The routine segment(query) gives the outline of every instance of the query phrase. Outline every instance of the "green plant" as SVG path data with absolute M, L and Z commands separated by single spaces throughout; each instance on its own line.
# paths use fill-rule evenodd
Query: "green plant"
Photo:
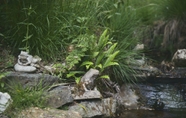
M 156 14 L 158 19 L 166 21 L 165 22 L 163 38 L 161 47 L 162 51 L 162 52 L 169 53 L 170 53 L 169 58 L 171 58 L 177 49 L 182 48 L 184 48 L 186 43 L 184 40 L 184 39 L 186 36 L 185 27 L 186 29 L 186 22 L 185 24 L 186 16 L 186 11 L 185 4 L 186 6 L 186 1 L 182 0 L 178 2 L 175 0 L 160 0 L 156 1 L 153 1 L 155 5 L 154 6 L 155 11 L 156 9 Z
M 0 89 L 3 90 L 5 86 L 5 85 L 4 81 L 3 83 L 1 79 L 5 77 L 8 73 L 8 72 L 4 73 L 0 73 L 0 82 L 1 80 L 0 85 Z
M 89 61 L 88 59 L 81 64 L 81 66 L 85 66 L 87 70 L 90 68 L 95 68 L 99 70 L 102 75 L 104 71 L 111 66 L 118 65 L 119 65 L 115 59 L 115 58 L 118 54 L 119 53 L 118 49 L 117 52 L 115 49 L 117 45 L 117 43 L 113 43 L 109 40 L 108 29 L 104 31 L 101 35 L 97 42 L 97 44 L 95 44 L 92 48 L 91 47 L 89 52 L 92 52 L 89 55 Z M 103 75 L 105 76 L 101 76 L 100 78 L 109 78 L 109 76 Z
M 9 109 L 6 110 L 5 114 L 7 114 L 7 115 L 12 117 L 17 115 L 18 112 L 26 108 L 28 108 L 32 106 L 37 107 L 41 107 L 41 108 L 45 106 L 45 98 L 43 98 L 43 94 L 44 90 L 48 87 L 43 87 L 42 85 L 42 81 L 40 81 L 37 86 L 31 87 L 33 88 L 27 87 L 22 87 L 24 86 L 19 83 L 15 82 L 10 82 L 10 86 L 9 84 L 6 89 L 7 89 L 7 91 L 10 95 L 13 101 L 14 102 L 10 105 Z
M 6 30 L 2 33 L 6 36 L 6 41 L 10 44 L 13 49 L 14 53 L 20 51 L 17 49 L 25 50 L 29 50 L 30 54 L 37 55 L 41 56 L 42 58 L 49 59 L 53 58 L 58 56 L 60 51 L 63 49 L 63 40 L 61 40 L 59 33 L 61 27 L 59 23 L 54 17 L 56 16 L 55 12 L 57 12 L 55 4 L 54 3 L 56 2 L 51 2 L 46 0 L 36 1 L 37 0 L 32 1 L 16 0 L 13 0 L 9 1 L 5 1 L 4 6 L 4 13 L 6 17 L 4 17 L 8 20 L 1 21 L 4 23 L 3 28 Z
M 109 12 L 109 16 L 111 16 L 105 21 L 109 21 L 109 23 L 105 25 L 108 27 L 109 27 L 110 32 L 110 36 L 114 38 L 113 39 L 118 45 L 116 46 L 116 50 L 119 50 L 120 52 L 115 58 L 117 61 L 119 66 L 113 66 L 110 68 L 111 78 L 114 78 L 113 81 L 117 81 L 120 83 L 119 81 L 128 82 L 134 82 L 138 79 L 135 78 L 135 72 L 132 68 L 130 64 L 131 63 L 135 60 L 131 59 L 135 56 L 139 55 L 139 52 L 133 50 L 133 49 L 137 43 L 140 43 L 140 39 L 138 37 L 136 29 L 139 27 L 140 21 L 137 16 L 137 11 L 133 5 L 132 7 L 129 1 L 127 1 L 123 3 L 125 4 L 121 4 L 117 6 L 112 6 L 114 7 L 112 12 Z

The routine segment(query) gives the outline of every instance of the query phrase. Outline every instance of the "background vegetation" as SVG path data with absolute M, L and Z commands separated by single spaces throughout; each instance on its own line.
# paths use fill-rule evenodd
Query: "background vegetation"
M 28 51 L 33 55 L 37 55 L 41 57 L 45 60 L 56 62 L 57 61 L 64 62 L 66 61 L 67 65 L 65 71 L 61 71 L 61 73 L 69 72 L 75 68 L 81 71 L 86 71 L 86 69 L 81 66 L 82 63 L 90 60 L 94 51 L 96 51 L 91 49 L 97 48 L 97 50 L 102 50 L 97 44 L 103 31 L 108 30 L 109 42 L 118 44 L 114 49 L 120 52 L 113 58 L 118 64 L 104 69 L 116 80 L 133 81 L 130 76 L 135 72 L 130 66 L 130 61 L 134 61 L 133 57 L 139 56 L 139 52 L 133 50 L 133 49 L 137 43 L 145 43 L 147 50 L 153 52 L 155 49 L 167 53 L 169 60 L 177 48 L 184 48 L 185 40 L 185 6 L 186 2 L 184 0 L 181 2 L 177 2 L 174 0 L 143 0 L 139 1 L 135 0 L 104 0 L 106 1 L 99 0 L 95 1 L 85 0 L 53 0 L 55 1 L 43 0 L 38 1 L 36 0 L 29 1 L 21 0 L 3 0 L 0 5 L 1 15 L 0 13 L 1 21 L 0 30 L 1 46 L 9 45 L 13 54 L 18 55 L 21 49 Z M 108 51 L 108 46 L 104 48 Z M 73 48 L 69 51 L 69 47 Z M 94 58 L 100 57 L 98 56 Z
M 107 79 L 109 78 L 118 83 L 129 82 L 136 82 L 135 73 L 130 64 L 134 62 L 135 57 L 139 58 L 142 56 L 140 51 L 133 50 L 137 43 L 144 43 L 146 55 L 161 62 L 164 59 L 171 60 L 171 57 L 178 48 L 185 48 L 186 41 L 186 1 L 182 0 L 178 1 L 174 0 L 51 0 L 2 0 L 0 3 L 0 47 L 1 54 L 0 63 L 1 64 L 0 68 L 11 66 L 13 65 L 14 58 L 10 55 L 14 54 L 16 58 L 20 51 L 21 50 L 26 50 L 32 55 L 38 55 L 45 61 L 58 64 L 54 66 L 59 68 L 59 72 L 53 73 L 68 81 L 75 81 L 78 83 L 80 77 L 90 68 L 95 68 L 100 70 L 102 76 L 101 78 Z M 12 98 L 18 100 L 16 106 L 19 106 L 19 102 L 23 104 L 28 101 L 19 101 L 20 97 L 25 94 L 31 91 L 25 91 L 20 88 L 21 91 L 16 94 L 12 92 Z M 5 60 L 1 57 L 12 57 Z M 4 49 L 8 49 L 11 51 L 4 51 Z M 61 64 L 65 62 L 65 66 Z M 37 89 L 35 93 L 37 97 Z M 21 96 L 17 96 L 20 92 Z

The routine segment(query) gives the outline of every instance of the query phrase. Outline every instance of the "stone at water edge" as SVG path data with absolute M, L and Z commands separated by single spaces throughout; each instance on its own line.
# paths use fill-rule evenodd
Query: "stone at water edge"
M 9 94 L 8 93 L 4 93 L 0 92 L 0 113 L 3 113 L 12 102 L 12 100 Z
M 100 116 L 101 118 L 101 116 L 106 117 L 113 117 L 114 113 L 115 115 L 116 109 L 116 100 L 112 98 L 105 98 L 107 99 L 97 100 L 85 101 L 75 104 L 71 106 L 69 106 L 69 110 L 75 111 L 79 112 L 80 115 L 85 118 L 91 118 L 96 116 L 96 117 Z
M 186 67 L 186 49 L 178 49 L 175 53 L 172 59 L 172 60 L 174 63 L 176 67 Z

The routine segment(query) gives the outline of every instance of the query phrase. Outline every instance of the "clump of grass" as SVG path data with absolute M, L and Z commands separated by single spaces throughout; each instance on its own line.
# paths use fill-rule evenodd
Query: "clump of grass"
M 7 86 L 4 86 L 7 88 L 3 91 L 7 91 L 10 95 L 12 100 L 13 100 L 12 105 L 11 103 L 9 107 L 5 112 L 5 114 L 11 117 L 16 117 L 20 111 L 26 108 L 28 108 L 32 106 L 36 107 L 40 107 L 41 108 L 45 107 L 45 98 L 43 98 L 43 93 L 46 88 L 47 87 L 42 87 L 41 83 L 37 86 L 31 88 L 29 87 L 22 87 L 24 86 L 20 84 L 15 82 L 11 82 L 11 84 Z
M 161 47 L 162 51 L 170 53 L 170 58 L 172 57 L 176 50 L 180 48 L 184 48 L 186 43 L 184 39 L 185 39 L 186 35 L 185 29 L 186 27 L 186 22 L 185 24 L 186 18 L 186 1 L 182 0 L 178 2 L 175 0 L 157 0 L 159 1 L 154 1 L 155 5 L 156 3 L 155 7 L 157 18 L 158 18 L 165 21 L 165 24 L 163 38 L 162 45 Z
M 111 37 L 113 37 L 113 41 L 118 43 L 118 45 L 116 48 L 116 50 L 120 50 L 120 52 L 115 58 L 119 64 L 119 66 L 112 66 L 110 71 L 112 71 L 109 73 L 112 73 L 112 78 L 114 78 L 114 81 L 121 81 L 128 82 L 132 83 L 136 81 L 136 77 L 134 80 L 131 76 L 135 77 L 134 76 L 135 72 L 130 66 L 130 61 L 135 61 L 131 59 L 139 53 L 133 50 L 133 49 L 137 43 L 140 43 L 139 39 L 135 37 L 135 32 L 136 28 L 138 28 L 139 19 L 137 19 L 136 13 L 136 9 L 128 4 L 128 2 L 124 2 L 124 5 L 121 1 L 121 3 L 114 3 L 118 5 L 111 5 L 110 7 L 112 6 L 114 10 L 108 15 L 111 17 L 107 17 L 108 24 L 105 25 L 110 28 Z

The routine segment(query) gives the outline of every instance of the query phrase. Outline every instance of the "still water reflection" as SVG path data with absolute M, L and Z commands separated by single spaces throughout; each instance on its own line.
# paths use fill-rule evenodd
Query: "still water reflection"
M 170 110 L 156 111 L 140 110 L 132 110 L 124 111 L 120 117 L 118 118 L 186 118 L 186 109 L 179 109 L 175 110 Z

